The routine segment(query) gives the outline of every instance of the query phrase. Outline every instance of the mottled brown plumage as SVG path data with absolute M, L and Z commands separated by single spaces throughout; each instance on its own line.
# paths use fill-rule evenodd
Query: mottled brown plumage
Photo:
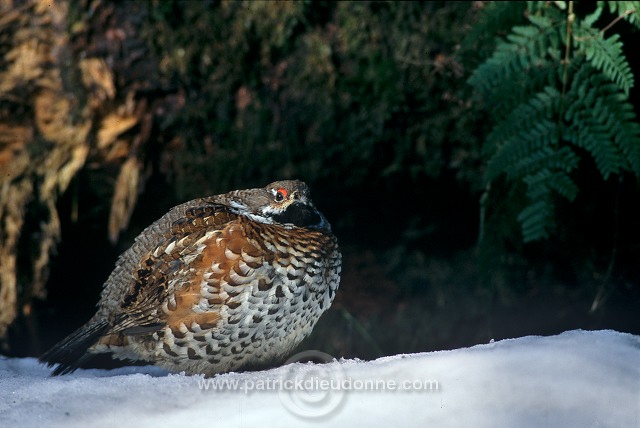
M 148 361 L 171 370 L 210 375 L 226 371 L 264 366 L 282 359 L 310 332 L 322 313 L 330 306 L 339 284 L 341 255 L 329 224 L 311 202 L 307 186 L 299 181 L 279 181 L 260 189 L 242 190 L 191 201 L 176 207 L 141 233 L 131 248 L 122 254 L 104 287 L 96 315 L 85 325 L 48 351 L 40 360 L 59 364 L 53 374 L 62 374 L 75 370 L 89 355 L 110 351 L 114 357 Z

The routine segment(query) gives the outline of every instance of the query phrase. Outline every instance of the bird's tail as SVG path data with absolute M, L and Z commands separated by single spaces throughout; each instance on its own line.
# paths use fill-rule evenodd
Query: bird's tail
M 92 356 L 87 351 L 101 337 L 107 333 L 111 326 L 105 319 L 101 320 L 93 320 L 83 326 L 55 345 L 38 359 L 50 366 L 58 364 L 52 374 L 54 376 L 66 374 L 75 371 L 85 361 Z

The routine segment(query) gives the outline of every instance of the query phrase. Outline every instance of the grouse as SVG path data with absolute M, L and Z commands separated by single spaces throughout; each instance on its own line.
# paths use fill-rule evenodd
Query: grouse
M 97 353 L 111 353 L 114 358 L 146 361 L 174 372 L 211 375 L 231 371 L 264 367 L 282 360 L 309 334 L 320 317 L 331 305 L 340 281 L 341 254 L 329 223 L 313 204 L 306 184 L 298 180 L 276 181 L 263 188 L 241 190 L 193 200 L 177 206 L 143 231 L 120 257 L 104 285 L 96 314 L 83 326 L 57 344 L 39 359 L 51 366 L 57 363 L 53 376 L 72 372 Z

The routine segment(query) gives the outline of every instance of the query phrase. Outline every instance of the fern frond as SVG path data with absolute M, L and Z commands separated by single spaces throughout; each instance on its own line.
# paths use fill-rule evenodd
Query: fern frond
M 596 6 L 596 10 L 592 13 L 586 16 L 583 20 L 583 24 L 589 27 L 593 26 L 598 19 L 599 19 L 602 14 L 603 10 L 604 10 L 605 2 L 599 1 Z
M 575 38 L 575 43 L 579 50 L 583 51 L 586 58 L 594 67 L 599 70 L 620 88 L 627 96 L 634 83 L 634 77 L 629 64 L 623 52 L 623 44 L 620 40 L 620 36 L 615 34 L 608 38 L 604 38 L 603 33 L 593 28 L 582 25 L 580 31 L 576 31 Z
M 506 168 L 505 172 L 511 178 L 526 176 L 542 170 L 546 168 L 557 173 L 567 174 L 577 168 L 579 161 L 577 154 L 570 148 L 566 146 L 561 147 L 557 149 L 551 146 L 547 146 L 536 152 L 531 153 L 529 156 L 518 160 L 515 164 Z M 570 193 L 567 189 L 567 192 L 560 191 L 558 192 L 569 199 L 573 199 L 564 193 Z
M 623 164 L 623 159 L 619 151 L 609 138 L 611 138 L 605 130 L 592 123 L 585 122 L 579 130 L 574 130 L 574 133 L 568 132 L 565 134 L 568 139 L 578 146 L 584 147 L 593 157 L 598 168 L 605 181 L 611 174 L 618 174 L 622 168 Z
M 531 153 L 527 156 L 519 158 L 512 163 L 506 166 L 505 171 L 509 178 L 516 178 L 528 175 L 540 170 L 540 166 L 545 164 L 556 154 L 552 147 L 546 145 L 538 150 Z
M 532 98 L 522 103 L 510 111 L 508 115 L 498 122 L 487 138 L 483 148 L 483 155 L 492 156 L 498 149 L 503 144 L 522 131 L 530 129 L 540 120 L 545 119 L 551 119 L 558 106 L 560 95 L 556 88 L 547 85 L 543 90 L 538 93 Z
M 614 145 L 607 128 L 596 123 L 588 123 L 581 131 L 581 142 L 590 152 L 594 158 L 597 166 L 601 174 L 606 181 L 611 175 L 620 173 L 624 166 L 624 159 L 619 149 Z M 593 117 L 594 121 L 597 120 L 597 117 Z
M 523 236 L 525 242 L 548 238 L 548 229 L 553 225 L 553 219 L 555 216 L 555 208 L 550 195 L 554 191 L 571 201 L 575 198 L 578 192 L 578 187 L 565 171 L 552 171 L 550 168 L 542 167 L 537 172 L 526 175 L 523 179 L 527 186 L 527 195 L 531 203 L 518 215 L 518 220 L 521 224 Z
M 553 219 L 554 207 L 548 198 L 542 198 L 533 202 L 520 212 L 517 218 L 521 225 L 524 243 L 549 238 L 549 229 L 553 223 Z
M 605 38 L 604 32 L 595 26 L 607 6 L 622 18 L 636 22 L 640 2 L 599 2 L 594 12 L 570 24 L 560 2 L 527 2 L 529 26 L 515 26 L 505 40 L 499 42 L 493 54 L 475 70 L 469 81 L 482 96 L 496 121 L 483 146 L 483 154 L 488 159 L 485 180 L 491 182 L 503 174 L 510 180 L 517 180 L 526 184 L 529 203 L 518 216 L 525 242 L 547 238 L 553 225 L 557 196 L 572 201 L 580 190 L 570 175 L 578 166 L 580 157 L 575 149 L 579 147 L 591 156 L 603 178 L 631 170 L 640 178 L 640 125 L 627 95 L 634 84 L 634 77 L 623 51 L 623 44 L 618 34 Z M 565 37 L 568 33 L 572 38 L 568 43 Z
M 574 125 L 565 129 L 563 133 L 563 138 L 567 141 L 588 151 L 594 159 L 598 169 L 605 180 L 612 174 L 618 174 L 625 164 L 623 155 L 616 145 L 612 142 L 611 137 L 605 128 L 600 126 L 585 118 L 580 127 Z
M 531 129 L 525 129 L 513 135 L 501 145 L 495 155 L 490 158 L 485 175 L 485 180 L 489 181 L 493 180 L 506 171 L 511 178 L 521 175 L 518 170 L 534 163 L 545 156 L 544 149 L 550 147 L 553 143 L 557 142 L 558 135 L 557 124 L 549 120 L 541 120 Z
M 533 19 L 536 25 L 518 26 L 514 27 L 506 39 L 498 44 L 492 56 L 475 70 L 468 82 L 486 97 L 502 89 L 495 87 L 514 80 L 523 80 L 529 79 L 533 69 L 546 69 L 547 61 L 546 57 L 547 47 L 551 43 L 550 39 L 556 39 L 556 43 L 559 43 L 559 36 L 555 22 L 550 19 L 539 17 Z
M 592 155 L 601 174 L 606 179 L 612 174 L 617 174 L 624 170 L 632 170 L 636 175 L 640 175 L 640 129 L 632 106 L 616 85 L 609 83 L 608 79 L 594 70 L 589 63 L 583 62 L 575 74 L 573 81 L 566 95 L 566 102 L 569 106 L 564 115 L 565 121 L 568 125 L 563 131 L 563 140 L 584 148 Z
M 512 109 L 528 99 L 531 92 L 538 92 L 545 86 L 554 86 L 557 79 L 555 66 L 559 61 L 559 55 L 550 55 L 550 52 L 559 52 L 562 41 L 562 14 L 550 7 L 546 14 L 542 15 L 529 12 L 527 19 L 531 25 L 522 25 L 513 27 L 510 34 L 503 40 L 499 41 L 492 55 L 483 64 L 476 68 L 469 80 L 470 84 L 481 94 L 486 106 L 495 112 L 496 116 L 510 113 Z
M 565 171 L 553 171 L 548 168 L 544 167 L 538 169 L 536 172 L 525 176 L 523 180 L 528 185 L 527 195 L 531 201 L 535 201 L 542 197 L 546 197 L 552 189 L 569 200 L 573 200 L 577 195 L 578 191 L 578 187 Z
M 640 29 L 640 1 L 606 1 L 608 2 L 598 1 L 598 7 L 602 7 L 602 4 L 606 3 L 609 7 L 610 12 L 615 15 L 622 16 L 627 21 L 633 25 Z
M 628 101 L 617 105 L 620 110 L 619 116 L 623 116 L 630 117 L 630 119 L 619 124 L 618 131 L 614 137 L 614 141 L 623 153 L 625 158 L 629 161 L 630 169 L 635 173 L 636 177 L 640 177 L 640 125 L 637 120 L 633 107 Z
M 575 183 L 570 177 L 567 173 L 561 171 L 557 171 L 553 173 L 548 182 L 550 189 L 554 190 L 569 201 L 573 201 L 576 197 L 578 193 L 579 189 Z
M 539 199 L 548 195 L 550 190 L 549 185 L 549 181 L 553 174 L 548 168 L 542 168 L 536 172 L 528 175 L 524 177 L 523 181 L 527 184 L 527 195 L 531 201 L 535 201 Z

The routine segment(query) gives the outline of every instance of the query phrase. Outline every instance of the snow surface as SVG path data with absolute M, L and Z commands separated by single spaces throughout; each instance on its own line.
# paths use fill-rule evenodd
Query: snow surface
M 582 331 L 578 330 L 551 337 L 527 337 L 500 341 L 458 350 L 386 357 L 374 361 L 342 360 L 326 364 L 296 363 L 261 372 L 231 373 L 207 379 L 223 390 L 203 389 L 204 377 L 169 374 L 155 367 L 129 367 L 113 370 L 80 370 L 70 375 L 52 378 L 49 370 L 34 359 L 0 359 L 0 427 L 218 427 L 291 427 L 295 426 L 382 427 L 640 427 L 640 337 L 612 331 Z M 290 385 L 314 382 L 318 389 L 304 391 L 278 390 L 247 390 L 285 385 L 287 379 Z M 383 383 L 386 387 L 397 385 L 430 386 L 424 390 L 402 391 L 381 390 Z M 350 390 L 325 390 L 331 381 Z M 378 390 L 362 391 L 368 381 L 370 387 L 377 382 Z M 231 390 L 233 382 L 245 387 L 245 391 Z

